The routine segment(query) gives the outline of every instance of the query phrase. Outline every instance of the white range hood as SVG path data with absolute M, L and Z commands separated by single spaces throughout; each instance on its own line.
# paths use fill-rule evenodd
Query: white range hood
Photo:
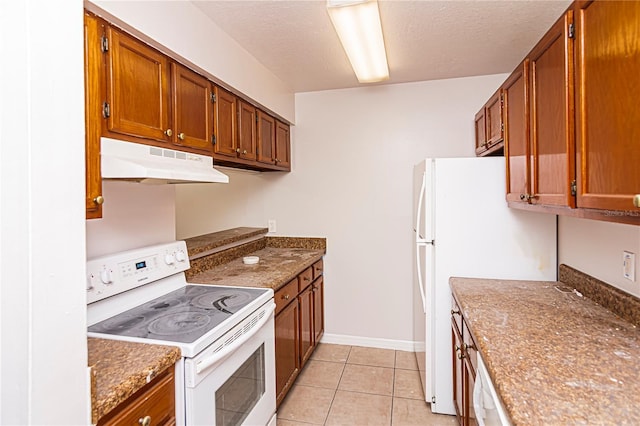
M 101 174 L 103 179 L 116 180 L 126 180 L 152 184 L 179 183 L 229 183 L 229 177 L 214 168 L 212 157 L 130 142 L 101 137 Z

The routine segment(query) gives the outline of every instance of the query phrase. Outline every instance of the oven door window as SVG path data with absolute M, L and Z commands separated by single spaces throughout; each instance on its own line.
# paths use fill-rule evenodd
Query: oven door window
M 231 375 L 231 377 L 215 392 L 216 420 L 216 426 L 223 426 L 241 425 L 244 420 L 261 398 L 265 391 L 265 364 L 264 343 Z

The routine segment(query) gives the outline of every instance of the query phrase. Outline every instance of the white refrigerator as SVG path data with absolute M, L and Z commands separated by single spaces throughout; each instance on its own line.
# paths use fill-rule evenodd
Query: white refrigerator
M 449 158 L 427 159 L 414 167 L 414 335 L 416 354 L 426 401 L 436 413 L 455 414 L 453 398 L 451 323 L 451 294 L 448 281 L 451 276 L 501 279 L 556 280 L 557 262 L 556 215 L 508 209 L 505 197 L 505 157 L 485 157 L 480 158 Z

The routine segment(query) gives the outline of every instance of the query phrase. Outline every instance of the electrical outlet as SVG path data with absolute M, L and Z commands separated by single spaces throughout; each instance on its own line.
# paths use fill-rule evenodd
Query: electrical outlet
M 635 282 L 635 254 L 627 251 L 623 251 L 623 277 Z
M 268 220 L 268 232 L 271 233 L 275 233 L 276 231 L 276 221 L 275 219 L 272 219 Z

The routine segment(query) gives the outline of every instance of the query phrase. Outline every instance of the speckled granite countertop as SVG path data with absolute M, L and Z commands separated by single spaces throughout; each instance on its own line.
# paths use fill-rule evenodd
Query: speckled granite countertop
M 450 278 L 450 284 L 495 386 L 514 425 L 620 424 L 640 424 L 640 412 L 637 408 L 640 403 L 640 332 L 635 326 L 581 295 L 571 287 L 559 282 L 513 281 L 460 278 Z
M 254 256 L 259 256 L 259 263 L 254 265 L 246 265 L 242 262 L 242 258 L 237 258 L 226 263 L 202 271 L 188 277 L 188 282 L 192 283 L 271 288 L 275 290 L 284 285 L 318 260 L 324 255 L 324 250 L 316 249 L 267 247 L 250 253 Z
M 226 245 L 246 239 L 259 236 L 264 235 L 268 232 L 268 228 L 238 227 L 236 228 L 230 229 L 185 239 L 189 257 L 196 256 L 210 251 L 220 247 Z
M 95 423 L 106 414 L 168 368 L 172 367 L 181 355 L 180 349 L 176 347 L 159 345 L 153 345 L 95 338 L 88 338 L 88 364 L 93 367 L 92 394 L 92 421 Z

